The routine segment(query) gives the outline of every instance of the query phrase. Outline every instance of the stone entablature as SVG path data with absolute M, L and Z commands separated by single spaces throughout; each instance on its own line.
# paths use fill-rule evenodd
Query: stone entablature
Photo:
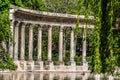
M 58 13 L 54 13 L 39 11 L 32 10 L 20 8 L 21 7 L 11 6 L 11 10 L 10 13 L 13 14 L 14 14 L 14 16 L 10 15 L 10 19 L 13 20 L 22 22 L 27 23 L 35 24 L 46 25 L 57 26 L 61 26 L 61 25 L 63 26 L 70 27 L 74 27 L 76 26 L 76 22 L 78 18 L 80 22 L 80 23 L 79 27 L 83 27 L 84 24 L 85 26 L 85 16 L 81 15 L 80 16 L 76 15 L 66 14 Z M 89 16 L 89 26 L 87 27 L 92 28 L 94 28 L 93 21 L 94 23 L 94 18 L 93 16 Z

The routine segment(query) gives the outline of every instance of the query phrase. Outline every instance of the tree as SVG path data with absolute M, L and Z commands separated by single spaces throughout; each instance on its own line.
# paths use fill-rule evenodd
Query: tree
M 4 70 L 5 69 L 7 69 L 14 70 L 18 67 L 16 66 L 15 65 L 10 57 L 9 53 L 8 55 L 8 50 L 6 49 L 7 45 L 9 47 L 7 44 L 10 42 L 8 41 L 12 41 L 10 28 L 9 13 L 9 7 L 10 3 L 9 0 L 4 0 L 6 1 L 0 1 L 0 68 Z
M 115 63 L 113 51 L 113 36 L 112 38 L 113 34 L 112 28 L 113 26 L 113 20 L 114 14 L 113 12 L 114 0 L 110 0 L 108 1 L 102 0 L 101 4 L 102 8 L 102 14 L 101 19 L 102 17 L 101 24 L 102 24 L 101 28 L 100 32 L 101 31 L 100 33 L 101 37 L 100 35 L 101 39 L 100 51 L 101 53 L 102 67 L 102 72 L 105 72 L 103 73 L 107 72 L 111 74 L 112 74 L 115 68 Z

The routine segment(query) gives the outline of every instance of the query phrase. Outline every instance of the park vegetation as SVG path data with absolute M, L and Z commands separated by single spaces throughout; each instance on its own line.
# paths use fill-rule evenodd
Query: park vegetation
M 115 70 L 116 67 L 120 67 L 120 42 L 120 29 L 114 29 L 112 28 L 116 28 L 116 22 L 117 18 L 120 18 L 120 1 L 118 0 L 0 0 L 0 68 L 3 69 L 11 69 L 13 70 L 17 67 L 13 64 L 12 60 L 8 54 L 8 50 L 7 52 L 2 45 L 3 41 L 5 43 L 9 43 L 9 41 L 13 41 L 11 35 L 10 28 L 9 13 L 9 9 L 11 4 L 14 5 L 25 8 L 30 9 L 42 11 L 53 12 L 62 13 L 75 14 L 79 16 L 80 15 L 84 15 L 86 19 L 86 24 L 89 24 L 88 20 L 88 16 L 92 15 L 93 17 L 94 15 L 94 23 L 95 27 L 94 30 L 91 30 L 92 34 L 90 34 L 91 37 L 87 38 L 89 37 L 85 38 L 90 42 L 92 48 L 91 51 L 88 52 L 87 57 L 89 65 L 91 68 L 92 72 L 97 73 L 104 73 L 113 74 Z M 87 28 L 81 29 L 78 28 L 79 22 L 78 20 L 76 23 L 75 36 L 76 45 L 78 48 L 81 43 L 82 42 L 79 42 L 78 37 L 81 37 L 82 33 L 84 29 L 86 30 L 86 34 L 89 35 L 88 30 Z M 66 51 L 62 52 L 66 55 L 64 56 L 64 61 L 69 61 L 69 58 L 67 58 L 65 56 L 70 57 L 69 56 L 70 52 L 69 51 L 69 47 L 68 49 L 69 44 L 64 44 L 66 45 L 66 49 L 63 49 Z M 76 64 L 80 64 L 81 56 L 77 51 L 77 47 L 76 50 L 76 52 L 77 56 L 75 56 L 75 60 L 79 63 Z M 57 38 L 58 34 L 54 34 L 53 38 L 53 46 L 54 46 L 58 45 L 57 40 L 58 42 Z M 53 59 L 56 60 L 58 55 L 57 52 L 57 48 L 52 48 L 54 49 L 53 52 L 56 55 L 53 55 Z M 44 59 L 47 59 L 47 53 L 45 49 L 46 49 L 47 48 L 43 49 L 43 55 Z M 65 29 L 63 32 L 67 34 L 63 36 L 68 36 L 70 31 L 69 29 Z M 42 45 L 45 46 L 47 45 L 47 39 L 44 39 Z M 69 42 L 69 38 L 67 38 L 63 41 L 65 42 Z M 57 33 L 58 32 L 56 28 L 56 32 L 54 30 L 54 33 Z M 120 28 L 120 24 L 119 22 L 119 26 Z M 43 37 L 46 38 L 48 37 Z

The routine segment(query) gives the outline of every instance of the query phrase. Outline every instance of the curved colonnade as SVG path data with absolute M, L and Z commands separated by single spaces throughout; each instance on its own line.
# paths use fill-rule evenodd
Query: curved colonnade
M 11 6 L 10 13 L 11 29 L 14 41 L 14 42 L 15 43 L 10 45 L 9 52 L 15 63 L 18 67 L 17 71 L 47 71 L 76 71 L 88 71 L 88 66 L 86 60 L 86 40 L 83 40 L 82 45 L 82 65 L 78 66 L 77 67 L 74 59 L 75 53 L 75 46 L 74 35 L 76 24 L 77 18 L 80 21 L 79 28 L 85 28 L 86 25 L 88 29 L 89 28 L 94 28 L 93 22 L 94 18 L 93 16 L 89 16 L 89 21 L 92 22 L 88 25 L 85 24 L 85 16 L 81 16 L 66 14 L 56 13 L 44 12 L 31 10 L 25 9 L 19 7 L 13 6 Z M 65 27 L 69 27 L 71 29 L 70 34 L 70 64 L 69 66 L 65 66 L 63 60 L 63 30 Z M 59 60 L 59 65 L 54 65 L 52 59 L 52 26 L 59 27 Z M 44 62 L 42 59 L 42 29 L 44 26 L 44 25 L 48 27 L 48 51 L 47 49 L 48 55 L 47 53 L 48 61 L 48 65 L 46 70 L 44 63 L 43 65 L 43 61 Z M 37 65 L 35 65 L 35 63 L 33 60 L 33 30 L 34 26 L 32 25 L 38 25 L 38 41 L 37 48 L 38 46 L 37 55 Z M 25 33 L 26 25 L 29 25 L 29 34 L 28 51 L 28 59 L 26 62 L 25 57 Z M 20 54 L 18 54 L 18 47 L 20 43 Z M 83 39 L 86 35 L 87 34 L 83 34 Z M 18 55 L 20 55 L 20 60 L 18 59 Z M 19 37 L 21 37 L 20 42 L 19 41 Z M 19 36 L 19 31 L 20 33 L 21 36 Z M 18 27 L 22 26 L 21 27 L 21 28 Z M 20 29 L 22 30 L 19 30 Z

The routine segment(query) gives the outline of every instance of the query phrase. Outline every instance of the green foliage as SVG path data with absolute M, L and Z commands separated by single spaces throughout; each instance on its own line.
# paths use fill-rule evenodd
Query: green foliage
M 21 0 L 10 0 L 10 3 L 17 6 L 23 7 L 25 5 L 23 5 Z
M 78 10 L 77 7 L 78 9 L 78 5 L 80 1 L 78 0 L 45 0 L 46 2 L 46 8 L 50 10 L 49 11 L 53 12 L 66 13 L 71 13 L 74 14 L 72 13 L 77 14 Z M 79 1 L 79 2 L 78 3 L 78 1 Z
M 102 72 L 107 72 L 111 74 L 111 72 L 112 74 L 115 67 L 115 60 L 113 52 L 113 36 L 112 38 L 113 34 L 112 28 L 113 26 L 113 19 L 114 15 L 113 10 L 114 0 L 106 1 L 103 0 L 102 3 L 102 17 L 101 15 L 102 19 L 101 22 L 102 20 L 101 34 L 100 32 L 101 36 L 101 45 L 100 46 L 101 50 L 100 48 L 101 55 L 102 65 L 103 69 L 102 67 Z
M 22 0 L 23 5 L 28 8 L 31 9 L 44 11 L 48 11 L 48 10 L 45 6 L 45 0 Z
M 12 58 L 10 58 L 10 55 L 6 52 L 4 48 L 3 47 L 0 51 L 0 68 L 3 70 L 8 69 L 12 70 L 16 70 L 17 68 L 17 67 L 13 62 Z
M 118 0 L 108 0 L 110 1 L 104 0 L 0 0 L 0 44 L 3 40 L 6 43 L 8 43 L 8 41 L 12 41 L 10 29 L 9 13 L 9 8 L 10 4 L 12 4 L 18 6 L 27 8 L 32 9 L 43 11 L 58 12 L 62 13 L 66 13 L 77 14 L 78 16 L 82 14 L 85 15 L 86 20 L 86 24 L 89 24 L 88 20 L 88 16 L 90 15 L 94 15 L 95 21 L 94 23 L 95 27 L 93 34 L 92 43 L 93 50 L 92 53 L 92 64 L 93 72 L 96 73 L 107 72 L 110 74 L 112 74 L 116 65 L 120 66 L 120 61 L 119 63 L 120 58 L 119 54 L 120 50 L 120 38 L 119 33 L 116 33 L 112 31 L 112 27 L 115 25 L 116 17 L 120 17 L 120 13 L 119 15 L 120 9 L 120 1 Z M 5 53 L 1 55 L 6 57 L 8 58 L 3 59 L 1 57 L 1 65 L 0 63 L 1 68 L 15 69 L 16 68 L 13 64 L 9 64 L 13 62 L 12 61 L 9 57 L 9 56 L 4 50 L 0 53 Z M 57 60 L 58 56 L 57 48 L 54 48 L 57 44 L 58 46 L 58 34 L 53 34 L 53 58 L 55 60 Z M 44 39 L 42 43 L 43 49 L 42 55 L 44 60 L 47 60 L 47 38 L 46 36 L 42 39 Z M 66 57 L 64 58 L 65 64 L 68 64 L 70 56 L 70 52 L 68 50 L 70 45 L 67 43 Z M 78 36 L 79 30 L 79 21 L 78 19 L 76 23 L 75 34 L 75 40 Z M 75 56 L 75 60 L 79 62 L 80 62 L 81 58 L 81 56 Z M 86 32 L 83 33 L 85 36 L 87 32 L 87 29 L 87 28 L 82 29 Z M 37 41 L 37 39 L 36 34 L 34 38 L 35 39 L 34 43 L 38 42 Z M 28 50 L 26 47 L 26 54 L 25 58 L 28 54 Z M 67 33 L 67 35 L 68 37 L 70 32 L 68 30 Z M 67 36 L 67 42 L 69 42 L 69 40 Z M 86 36 L 85 37 L 83 40 L 86 40 Z M 37 44 L 34 44 L 34 46 L 37 46 Z M 26 43 L 28 46 L 28 41 Z M 8 61 L 6 61 L 6 59 L 10 60 Z M 77 45 L 77 41 L 76 39 L 76 43 Z M 53 32 L 55 33 L 59 32 L 57 31 L 58 32 Z M 36 32 L 36 31 L 37 30 L 33 31 Z M 44 33 L 45 35 L 47 34 L 45 33 Z M 5 64 L 2 63 L 4 62 Z
M 81 65 L 81 62 L 80 61 L 82 60 L 82 56 L 78 56 L 76 55 L 74 59 L 75 59 L 76 65 Z
M 92 39 L 93 41 L 93 50 L 92 59 L 93 65 L 92 63 L 93 68 L 93 72 L 96 73 L 101 73 L 101 67 L 102 69 L 101 61 L 100 56 L 101 58 L 100 53 L 100 49 L 99 51 L 100 45 L 100 35 L 101 21 L 101 0 L 100 1 L 94 0 L 96 1 L 92 4 L 96 4 L 94 7 L 95 23 L 95 26 Z
M 0 0 L 0 12 L 10 9 L 9 8 L 10 1 L 8 0 Z
M 92 41 L 94 42 L 92 42 L 93 44 L 92 59 L 93 72 L 98 73 L 102 73 L 100 72 L 105 73 L 111 74 L 115 71 L 114 70 L 117 62 L 118 65 L 118 62 L 116 60 L 120 59 L 118 57 L 119 52 L 118 52 L 119 50 L 118 41 L 120 38 L 120 37 L 116 36 L 117 37 L 113 36 L 117 34 L 112 35 L 114 34 L 113 33 L 112 29 L 115 24 L 116 14 L 118 14 L 117 16 L 119 16 L 119 14 L 116 12 L 114 11 L 119 10 L 118 6 L 120 2 L 117 0 L 112 0 L 108 1 L 104 0 L 94 0 L 93 2 L 89 2 L 92 3 L 89 5 L 93 6 L 92 9 L 91 9 L 95 18 L 95 25 Z M 88 3 L 85 5 L 89 6 Z M 114 40 L 112 39 L 115 38 Z M 116 7 L 117 5 L 117 9 Z
M 120 66 L 120 55 L 119 57 L 120 51 L 120 31 L 118 30 L 114 30 L 113 33 L 113 39 L 114 37 L 113 46 L 113 50 L 116 60 L 115 58 L 116 61 L 115 62 L 117 66 Z
M 11 35 L 10 29 L 9 25 L 10 27 L 9 23 L 9 19 L 8 15 L 9 17 L 8 11 L 10 2 L 8 1 L 10 0 L 6 0 L 4 1 L 0 1 L 0 43 L 3 41 L 7 42 L 9 36 L 10 37 L 11 37 L 10 33 Z
M 8 0 L 0 0 L 0 44 L 1 44 L 3 43 L 1 42 L 8 43 L 10 41 L 12 41 L 11 33 L 10 28 L 9 13 L 9 9 L 10 1 Z M 0 45 L 1 46 L 0 49 L 0 67 L 2 70 L 7 69 L 14 70 L 18 67 L 14 65 L 16 64 L 14 64 L 12 58 L 11 60 L 10 56 L 5 50 L 2 45 Z

